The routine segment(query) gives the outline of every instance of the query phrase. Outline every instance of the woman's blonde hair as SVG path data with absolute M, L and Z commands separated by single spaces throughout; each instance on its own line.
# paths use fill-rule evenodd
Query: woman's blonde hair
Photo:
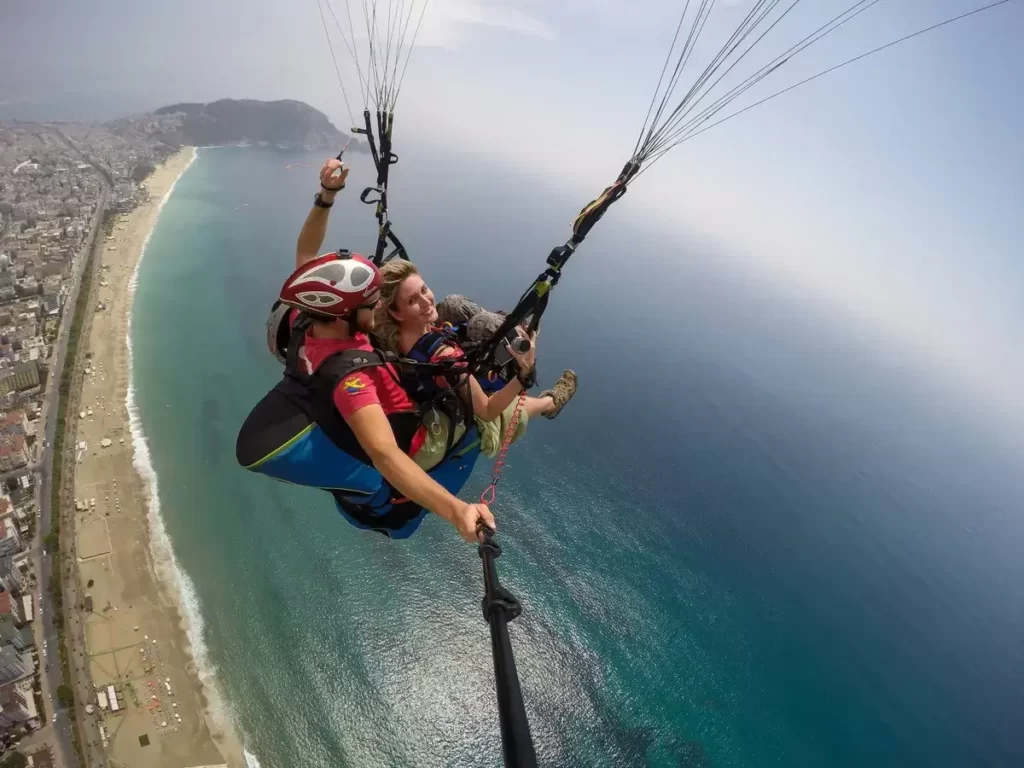
M 380 290 L 380 301 L 374 311 L 374 335 L 382 349 L 399 354 L 399 326 L 391 314 L 396 302 L 401 284 L 409 277 L 419 273 L 415 265 L 403 259 L 392 259 L 380 268 L 382 283 Z

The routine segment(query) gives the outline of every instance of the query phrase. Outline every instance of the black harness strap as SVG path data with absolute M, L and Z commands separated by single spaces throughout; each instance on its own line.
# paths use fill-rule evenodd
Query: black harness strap
M 299 359 L 305 334 L 311 323 L 309 316 L 303 313 L 294 325 L 288 345 L 284 376 L 276 389 L 305 413 L 310 420 L 316 423 L 338 448 L 365 464 L 372 465 L 371 461 L 352 431 L 333 405 L 333 393 L 338 384 L 347 376 L 359 370 L 385 365 L 388 361 L 380 353 L 357 350 L 348 350 L 336 353 L 323 362 L 312 374 L 303 372 Z M 388 414 L 388 418 L 400 447 L 407 451 L 420 418 L 417 412 Z
M 393 368 L 392 363 L 408 365 L 432 375 L 451 375 L 452 365 L 448 363 L 424 363 L 377 350 L 347 350 L 335 353 L 322 362 L 311 375 L 303 371 L 299 360 L 305 334 L 313 320 L 304 312 L 293 325 L 288 345 L 284 377 L 276 389 L 306 414 L 340 450 L 370 467 L 372 461 L 334 405 L 334 392 L 353 372 L 381 366 L 400 386 L 404 386 Z M 360 524 L 389 536 L 390 532 L 403 528 L 421 512 L 421 507 L 414 502 L 402 501 L 392 504 L 391 500 L 399 495 L 396 489 L 384 480 L 388 489 L 387 500 L 375 506 L 360 504 L 337 490 L 329 491 L 342 509 Z M 388 419 L 400 449 L 407 454 L 415 434 L 423 423 L 423 407 L 411 411 L 387 414 Z M 455 431 L 459 418 L 466 415 L 458 410 L 460 398 L 454 390 L 444 390 L 458 403 L 453 410 L 437 409 L 452 419 L 442 462 L 461 448 L 470 433 L 468 425 L 459 441 L 455 441 Z
M 566 263 L 594 226 L 603 216 L 611 205 L 626 193 L 628 184 L 640 170 L 640 163 L 632 158 L 622 169 L 616 181 L 604 190 L 601 195 L 582 209 L 573 222 L 573 234 L 566 243 L 552 249 L 547 258 L 547 267 L 524 294 L 499 328 L 488 341 L 484 342 L 473 352 L 470 367 L 475 376 L 490 365 L 499 344 L 520 325 L 526 324 L 530 330 L 536 330 L 550 298 L 550 293 L 557 284 Z
M 419 515 L 423 508 L 410 500 L 395 504 L 390 503 L 390 493 L 389 500 L 379 507 L 372 507 L 367 504 L 358 504 L 347 498 L 339 490 L 331 491 L 336 504 L 347 514 L 363 526 L 391 538 L 393 531 L 401 530 Z M 374 512 L 375 509 L 381 509 L 390 504 L 390 509 L 385 513 Z M 387 485 L 393 491 L 393 487 Z
M 457 370 L 457 366 L 467 363 L 465 355 L 446 359 L 441 362 L 433 362 L 432 357 L 440 346 L 447 344 L 458 346 L 457 335 L 452 331 L 439 330 L 422 335 L 404 359 L 399 362 L 408 365 L 411 371 L 410 375 L 403 377 L 401 384 L 423 410 L 432 408 L 448 417 L 450 424 L 444 456 L 449 458 L 455 447 L 455 433 L 460 424 L 468 431 L 472 414 L 471 407 L 463 401 L 459 379 L 467 375 L 467 369 Z M 447 387 L 439 387 L 433 379 L 424 375 L 423 369 L 432 369 L 446 380 Z
M 378 221 L 378 236 L 373 261 L 378 267 L 395 257 L 409 259 L 404 246 L 392 230 L 388 212 L 388 183 L 390 166 L 398 162 L 398 157 L 392 150 L 392 135 L 394 120 L 393 112 L 376 111 L 376 134 L 372 123 L 370 111 L 364 108 L 364 128 L 353 128 L 354 132 L 366 136 L 377 173 L 376 187 L 366 187 L 360 195 L 360 200 L 367 204 L 376 205 L 375 215 Z M 385 256 L 388 243 L 393 246 L 393 250 Z M 378 193 L 376 197 L 370 198 L 372 192 Z

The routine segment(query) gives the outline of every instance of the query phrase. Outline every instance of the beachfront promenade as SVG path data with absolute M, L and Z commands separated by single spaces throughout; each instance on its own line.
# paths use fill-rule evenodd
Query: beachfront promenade
M 62 462 L 60 504 L 62 510 L 67 510 L 67 492 L 74 479 L 74 419 L 81 387 L 81 359 L 84 355 L 83 344 L 79 343 L 75 360 L 67 358 L 72 322 L 80 297 L 88 309 L 95 270 L 101 253 L 100 226 L 110 202 L 111 187 L 93 159 L 82 153 L 64 136 L 55 131 L 61 140 L 86 163 L 93 166 L 103 181 L 102 196 L 93 221 L 89 241 L 77 260 L 66 311 L 54 349 L 50 382 L 44 402 L 44 418 L 46 422 L 46 445 L 41 461 L 44 476 L 39 484 L 40 530 L 49 531 L 51 522 L 52 474 L 53 460 Z M 91 700 L 92 688 L 81 660 L 84 646 L 81 641 L 76 608 L 80 589 L 76 568 L 71 566 L 75 557 L 75 539 L 72 535 L 71 520 L 67 516 L 61 520 L 61 563 L 57 563 L 57 577 L 62 580 L 63 606 L 68 647 L 79 717 L 79 732 L 86 742 L 83 746 L 84 766 L 106 766 L 105 760 L 90 757 L 89 742 L 97 740 L 96 726 L 85 718 L 84 702 Z M 81 765 L 72 747 L 72 720 L 68 711 L 60 707 L 55 688 L 62 682 L 51 601 L 50 581 L 53 577 L 53 553 L 48 552 L 42 563 L 42 599 L 47 645 L 55 650 L 46 667 L 46 680 L 56 713 L 55 727 L 59 735 L 63 760 L 69 765 Z M 67 366 L 72 374 L 65 425 L 66 429 L 63 456 L 53 457 L 53 449 L 60 393 L 59 381 Z M 80 338 L 86 338 L 91 312 L 85 311 L 86 326 L 80 330 Z
M 64 316 L 53 349 L 49 383 L 42 407 L 42 418 L 45 425 L 45 445 L 38 465 L 40 477 L 36 485 L 39 514 L 39 533 L 33 555 L 36 562 L 36 572 L 40 574 L 40 602 L 38 612 L 46 645 L 54 651 L 53 656 L 46 658 L 43 679 L 57 720 L 50 719 L 44 729 L 53 728 L 59 747 L 54 756 L 57 765 L 73 766 L 79 764 L 72 747 L 72 724 L 70 718 L 59 702 L 56 689 L 63 682 L 57 649 L 58 639 L 53 620 L 51 580 L 53 576 L 53 553 L 48 552 L 42 557 L 40 540 L 51 528 L 51 490 L 54 440 L 56 433 L 60 383 L 67 360 L 66 356 L 71 324 L 87 266 L 90 262 L 89 251 L 101 248 L 98 235 L 110 198 L 109 187 L 104 181 L 100 201 L 93 219 L 88 240 L 76 258 Z M 56 577 L 60 578 L 60 564 Z M 92 162 L 83 156 L 85 162 Z
M 135 468 L 136 439 L 126 406 L 132 371 L 127 339 L 132 297 L 130 286 L 146 241 L 157 220 L 161 204 L 192 159 L 193 151 L 188 147 L 157 167 L 144 184 L 146 199 L 138 208 L 113 219 L 111 240 L 105 243 L 92 280 L 83 283 L 87 319 L 80 340 L 67 422 L 69 450 L 65 452 L 66 471 L 62 491 L 63 528 L 71 533 L 71 559 L 64 567 L 69 638 L 79 700 L 94 704 L 91 716 L 79 710 L 90 768 L 103 764 L 170 768 L 205 765 L 243 766 L 237 742 L 213 722 L 206 708 L 206 695 L 196 675 L 174 590 L 151 548 L 147 489 Z
M 193 765 L 227 765 L 213 741 L 204 714 L 196 705 L 201 699 L 198 680 L 189 679 L 189 660 L 176 611 L 167 610 L 150 563 L 145 493 L 132 466 L 133 448 L 125 402 L 130 371 L 126 343 L 130 298 L 129 283 L 147 234 L 155 222 L 160 202 L 191 157 L 190 149 L 156 170 L 146 185 L 148 198 L 135 210 L 112 220 L 110 239 L 94 238 L 96 251 L 87 273 L 85 257 L 78 260 L 67 319 L 54 346 L 53 384 L 45 399 L 46 447 L 40 459 L 39 507 L 41 529 L 50 529 L 52 461 L 62 461 L 60 498 L 61 526 L 60 563 L 48 552 L 40 564 L 45 639 L 51 651 L 46 661 L 46 684 L 56 709 L 56 723 L 49 725 L 59 746 L 57 765 L 96 767 L 118 765 L 181 768 Z M 62 578 L 65 634 L 75 696 L 82 760 L 79 764 L 71 743 L 71 714 L 59 706 L 55 690 L 62 681 L 50 596 L 50 578 Z M 70 371 L 63 456 L 53 454 L 59 394 L 59 371 Z M 85 312 L 74 359 L 67 357 L 70 326 L 75 301 L 81 301 Z M 112 710 L 113 697 L 95 695 L 109 686 L 117 687 L 118 710 Z M 116 442 L 116 447 L 102 449 L 101 434 Z

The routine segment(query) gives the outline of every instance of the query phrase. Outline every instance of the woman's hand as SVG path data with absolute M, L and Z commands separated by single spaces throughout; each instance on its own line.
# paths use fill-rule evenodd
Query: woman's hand
M 518 365 L 522 374 L 525 375 L 533 369 L 535 363 L 536 353 L 536 344 L 538 335 L 538 331 L 534 331 L 528 335 L 523 330 L 521 327 L 517 326 L 516 331 L 520 339 L 527 339 L 530 343 L 530 348 L 524 352 L 518 352 L 506 341 L 506 349 Z

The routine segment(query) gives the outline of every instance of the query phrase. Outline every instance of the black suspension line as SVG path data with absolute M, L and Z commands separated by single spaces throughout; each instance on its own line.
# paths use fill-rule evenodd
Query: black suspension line
M 609 207 L 626 193 L 629 184 L 677 145 L 785 93 L 872 55 L 939 28 L 1005 4 L 1011 0 L 997 0 L 914 32 L 822 71 L 714 122 L 708 123 L 716 114 L 804 50 L 876 4 L 881 0 L 859 0 L 808 34 L 695 114 L 693 110 L 802 0 L 793 0 L 778 16 L 771 17 L 783 0 L 758 0 L 734 30 L 675 107 L 665 114 L 687 62 L 706 24 L 715 0 L 701 0 L 687 29 L 686 19 L 691 3 L 686 1 L 632 155 L 615 181 L 577 215 L 570 238 L 549 253 L 546 268 L 523 294 L 497 331 L 467 356 L 472 373 L 478 374 L 491 365 L 498 347 L 513 336 L 520 325 L 536 329 L 568 260 Z M 666 81 L 673 55 L 684 28 L 688 31 Z M 757 37 L 734 58 L 747 39 L 759 30 Z
M 998 0 L 985 6 L 977 8 L 902 37 L 851 58 L 774 93 L 755 102 L 708 125 L 689 133 L 681 139 L 680 143 L 696 136 L 711 128 L 723 123 L 771 100 L 849 65 L 899 44 L 939 28 L 982 12 L 1010 2 L 1012 0 Z
M 353 113 L 350 105 L 333 46 L 331 43 L 326 21 L 323 11 L 322 0 L 317 0 L 317 4 L 325 35 L 327 39 L 333 65 L 343 97 L 349 118 L 351 123 L 355 122 Z
M 364 100 L 362 125 L 353 125 L 352 132 L 366 137 L 376 172 L 375 185 L 365 188 L 360 196 L 361 201 L 374 206 L 378 227 L 377 239 L 372 260 L 379 266 L 393 258 L 409 258 L 406 249 L 393 230 L 389 214 L 389 191 L 390 167 L 399 161 L 393 149 L 394 113 L 401 86 L 429 0 L 422 0 L 414 27 L 412 22 L 417 10 L 417 0 L 389 0 L 386 11 L 378 10 L 378 0 L 362 0 L 361 5 L 363 25 L 366 37 L 366 67 L 364 75 L 355 28 L 348 0 L 345 4 L 345 16 L 349 29 L 344 28 L 330 0 L 317 0 L 322 22 L 347 106 L 348 100 L 321 4 L 325 2 L 347 51 L 355 64 Z M 355 122 L 349 108 L 350 119 Z
M 744 93 L 772 74 L 798 54 L 836 30 L 841 26 L 870 8 L 881 0 L 861 0 L 836 16 L 760 68 L 689 120 L 685 119 L 733 67 L 723 73 L 714 84 L 692 103 L 681 104 L 679 114 L 667 128 L 658 143 L 649 148 L 649 158 L 681 143 L 682 138 L 692 127 L 708 120 Z M 744 53 L 733 65 L 737 64 L 783 17 L 779 17 Z M 795 2 L 786 12 L 795 7 Z

